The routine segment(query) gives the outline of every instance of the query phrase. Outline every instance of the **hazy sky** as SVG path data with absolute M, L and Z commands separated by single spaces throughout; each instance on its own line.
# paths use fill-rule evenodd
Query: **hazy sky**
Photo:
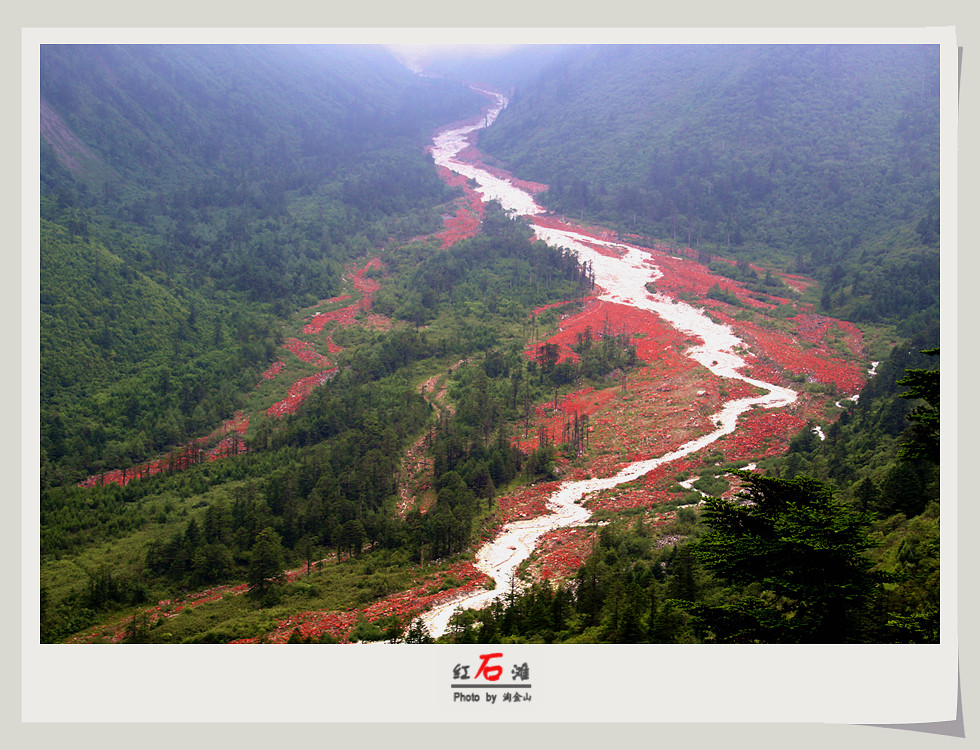
M 417 69 L 425 63 L 437 58 L 486 58 L 501 54 L 520 46 L 516 44 L 450 44 L 391 44 L 387 46 L 400 60 L 410 68 Z

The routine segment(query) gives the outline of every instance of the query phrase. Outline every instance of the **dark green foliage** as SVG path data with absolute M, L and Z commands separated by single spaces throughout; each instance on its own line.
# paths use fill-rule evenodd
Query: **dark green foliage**
M 363 614 L 359 613 L 355 626 L 351 633 L 350 639 L 353 641 L 362 641 L 366 642 L 373 641 L 378 641 L 385 638 L 385 634 L 379 624 L 374 622 L 369 622 Z
M 938 171 L 938 48 L 902 46 L 746 46 L 617 45 L 575 49 L 520 91 L 480 144 L 552 187 L 547 200 L 567 213 L 603 214 L 693 242 L 698 234 L 730 245 L 733 235 L 761 231 L 753 217 L 777 207 L 792 213 L 767 229 L 766 244 L 793 246 L 819 236 L 836 244 L 847 240 L 830 222 L 829 210 L 836 211 L 849 234 L 857 216 L 871 208 L 881 214 L 880 187 L 915 211 L 931 199 Z M 898 196 L 901 176 L 909 177 L 921 197 Z M 874 179 L 870 192 L 861 180 Z M 886 204 L 892 216 L 902 210 Z
M 878 508 L 881 495 L 881 491 L 873 479 L 869 477 L 866 477 L 855 485 L 852 493 L 856 503 L 862 512 L 866 512 L 874 508 Z
M 880 607 L 890 615 L 885 632 L 887 638 L 894 642 L 939 642 L 939 586 L 940 564 L 939 552 L 940 530 L 938 503 L 931 503 L 919 516 L 897 524 L 895 530 L 886 536 L 884 561 L 898 581 L 887 590 Z
M 146 554 L 146 566 L 149 571 L 176 581 L 186 581 L 195 585 L 210 585 L 224 580 L 240 572 L 235 559 L 256 542 L 256 531 L 248 533 L 244 531 L 257 525 L 257 521 L 243 518 L 241 503 L 236 503 L 232 510 L 222 505 L 208 506 L 203 515 L 203 523 L 199 524 L 195 518 L 191 518 L 183 532 L 174 532 L 166 543 L 151 543 Z M 242 523 L 237 532 L 233 532 L 232 525 L 237 522 Z
M 540 241 L 531 243 L 532 232 L 526 222 L 508 218 L 497 202 L 487 203 L 480 234 L 473 238 L 457 243 L 446 253 L 419 252 L 415 269 L 376 300 L 378 312 L 395 315 L 419 325 L 430 322 L 443 310 L 485 321 L 495 315 L 509 322 L 526 318 L 528 308 L 558 299 L 580 298 L 589 279 L 587 270 L 570 251 L 550 247 Z M 469 335 L 478 349 L 488 349 L 495 344 L 494 327 L 474 325 Z
M 554 449 L 550 444 L 537 449 L 527 457 L 526 474 L 533 479 L 542 479 L 547 480 L 554 479 Z
M 766 643 L 923 642 L 938 634 L 938 520 L 935 508 L 926 511 L 907 532 L 879 543 L 870 534 L 872 514 L 862 514 L 835 499 L 829 486 L 803 475 L 786 480 L 748 472 L 736 472 L 748 485 L 738 501 L 708 500 L 696 527 L 686 518 L 652 535 L 639 520 L 628 529 L 617 523 L 602 528 L 593 551 L 579 570 L 572 586 L 535 585 L 466 618 L 477 627 L 461 629 L 445 637 L 449 642 L 672 643 L 717 642 Z M 883 546 L 897 561 L 888 573 L 876 569 L 872 554 Z M 693 536 L 666 546 L 656 540 L 680 533 Z
M 283 569 L 283 561 L 281 539 L 272 528 L 268 527 L 259 532 L 250 552 L 250 559 L 248 571 L 248 581 L 253 590 L 261 591 L 276 583 L 280 579 Z
M 416 77 L 392 59 L 383 49 L 348 45 L 315 46 L 297 45 L 44 45 L 41 57 L 41 95 L 56 113 L 104 163 L 103 172 L 145 184 L 161 181 L 185 181 L 210 175 L 212 169 L 244 164 L 257 185 L 250 196 L 267 194 L 274 185 L 292 186 L 313 171 L 322 174 L 348 162 L 359 153 L 393 137 L 425 138 L 432 127 L 477 106 L 481 99 L 462 87 Z
M 74 482 L 102 469 L 135 464 L 210 430 L 233 413 L 281 344 L 270 318 L 337 293 L 344 263 L 392 237 L 407 237 L 440 226 L 435 207 L 451 196 L 421 150 L 434 124 L 457 118 L 479 104 L 480 98 L 458 85 L 415 77 L 382 50 L 346 46 L 46 45 L 41 50 L 42 139 L 41 180 L 41 414 L 43 487 Z
M 417 619 L 412 624 L 406 633 L 404 639 L 404 643 L 427 644 L 434 643 L 434 641 L 422 621 Z
M 53 217 L 68 204 L 83 203 L 149 236 L 140 269 L 209 276 L 219 288 L 238 290 L 253 300 L 290 302 L 311 294 L 320 299 L 335 291 L 344 260 L 369 242 L 386 240 L 394 227 L 386 224 L 395 217 L 444 201 L 449 194 L 420 150 L 432 124 L 479 105 L 476 95 L 443 82 L 421 82 L 379 51 L 346 47 L 145 46 L 46 47 L 42 55 L 42 96 L 46 102 L 46 128 L 60 131 L 70 128 L 105 168 L 102 172 L 87 171 L 61 149 L 58 158 L 75 166 L 75 185 L 99 185 L 79 196 L 65 193 L 65 182 L 52 175 L 41 180 L 61 190 L 49 209 Z M 439 89 L 445 98 L 420 97 L 421 89 Z M 44 163 L 54 168 L 54 156 Z
M 718 577 L 737 587 L 760 585 L 763 593 L 721 608 L 718 613 L 702 606 L 694 612 L 701 627 L 709 630 L 718 641 L 762 640 L 768 642 L 840 643 L 864 639 L 863 622 L 879 579 L 871 572 L 872 564 L 865 553 L 875 546 L 868 535 L 870 516 L 858 514 L 834 499 L 830 487 L 803 475 L 790 480 L 737 471 L 746 485 L 735 502 L 712 498 L 706 499 L 702 519 L 708 528 L 693 549 L 699 560 Z
M 279 343 L 268 315 L 236 305 L 233 299 L 210 290 L 213 297 L 159 283 L 120 258 L 134 248 L 129 240 L 109 235 L 104 239 L 120 243 L 112 253 L 100 239 L 73 237 L 57 225 L 42 221 L 41 288 L 41 446 L 47 484 L 58 484 L 103 469 L 135 464 L 200 434 L 242 405 L 242 394 L 252 387 Z
M 116 485 L 88 489 L 63 487 L 42 493 L 40 505 L 40 538 L 42 557 L 57 557 L 65 553 L 78 551 L 102 538 L 130 533 L 142 527 L 151 520 L 149 514 L 137 504 L 131 502 L 134 496 Z
M 926 214 L 916 226 L 916 231 L 920 236 L 924 244 L 934 246 L 938 245 L 940 236 L 940 208 L 939 197 L 935 196 L 928 204 L 926 210 Z
M 877 569 L 893 577 L 874 603 L 877 640 L 893 642 L 926 642 L 938 640 L 939 572 L 939 509 L 938 414 L 931 405 L 938 404 L 938 370 L 923 369 L 934 349 L 919 354 L 923 340 L 895 348 L 863 390 L 858 401 L 846 410 L 828 433 L 828 441 L 809 444 L 805 452 L 800 451 L 805 432 L 793 441 L 794 451 L 781 462 L 783 474 L 805 471 L 842 488 L 841 496 L 862 512 L 869 512 L 875 520 L 873 530 L 883 543 L 869 554 Z M 914 415 L 926 418 L 924 423 L 908 418 Z
M 337 332 L 347 347 L 338 375 L 313 391 L 296 413 L 248 435 L 249 454 L 191 466 L 180 473 L 161 473 L 121 487 L 113 484 L 86 490 L 73 487 L 54 487 L 42 498 L 42 543 L 46 558 L 72 555 L 100 543 L 161 524 L 161 530 L 145 550 L 145 574 L 150 584 L 162 592 L 252 579 L 260 605 L 268 606 L 291 595 L 286 588 L 258 583 L 257 561 L 276 558 L 258 537 L 266 528 L 280 540 L 280 569 L 310 561 L 311 548 L 337 557 L 345 566 L 376 550 L 403 550 L 405 562 L 445 558 L 466 549 L 492 509 L 496 490 L 520 478 L 524 458 L 502 425 L 519 418 L 524 394 L 540 399 L 548 383 L 533 382 L 522 355 L 524 340 L 510 340 L 486 323 L 495 338 L 484 340 L 466 335 L 478 322 L 485 289 L 498 289 L 501 309 L 509 309 L 511 322 L 525 320 L 533 306 L 578 296 L 582 289 L 582 269 L 568 262 L 568 256 L 528 242 L 525 228 L 506 219 L 495 242 L 465 241 L 439 255 L 442 262 L 458 270 L 453 289 L 453 308 L 439 306 L 437 324 L 426 330 L 395 328 L 386 333 Z M 393 513 L 397 497 L 395 477 L 407 446 L 430 429 L 435 468 L 432 478 L 437 500 L 425 515 L 413 511 L 404 522 Z M 412 369 L 417 363 L 443 355 L 449 363 L 468 356 L 473 363 L 455 369 L 447 386 L 456 410 L 433 423 L 434 411 L 413 384 Z M 89 623 L 95 614 L 67 614 L 65 597 L 48 605 L 46 632 L 57 638 Z M 185 518 L 173 517 L 158 497 L 190 498 L 206 492 L 213 495 Z M 393 252 L 394 289 L 413 269 Z M 503 258 L 518 257 L 534 272 L 513 277 Z M 380 583 L 364 588 L 365 602 L 392 591 Z M 67 425 L 53 419 L 52 443 L 57 443 Z M 272 564 L 261 570 L 271 579 Z
M 885 321 L 895 323 L 902 336 L 910 338 L 922 335 L 937 326 L 939 310 L 939 248 L 920 247 L 911 230 L 906 227 L 896 230 L 876 243 L 871 243 L 842 260 L 843 274 L 838 280 L 828 279 L 823 293 L 831 306 L 823 306 L 835 315 L 858 322 L 876 322 Z M 813 275 L 822 276 L 818 268 Z
M 719 300 L 734 306 L 741 306 L 742 304 L 736 295 L 727 288 L 722 289 L 718 283 L 717 283 L 707 290 L 706 296 L 709 298 Z
M 465 613 L 476 627 L 449 633 L 446 639 L 451 642 L 520 642 L 575 643 L 591 642 L 636 643 L 693 642 L 695 635 L 689 624 L 690 617 L 669 598 L 680 593 L 694 597 L 709 596 L 715 585 L 706 578 L 697 561 L 686 547 L 676 548 L 672 545 L 661 549 L 641 520 L 629 528 L 606 526 L 599 533 L 599 540 L 571 583 L 554 587 L 547 583 L 530 585 L 523 593 L 515 593 L 481 611 Z M 679 527 L 669 527 L 668 534 Z
M 913 517 L 924 510 L 928 497 L 924 490 L 923 481 L 924 475 L 919 468 L 908 461 L 901 461 L 892 465 L 886 472 L 882 481 L 877 501 L 870 509 L 878 514 L 885 517 L 900 513 L 908 517 Z
M 635 366 L 638 361 L 635 345 L 628 331 L 613 331 L 607 324 L 602 331 L 593 332 L 589 326 L 583 333 L 576 335 L 576 342 L 572 348 L 580 356 L 577 365 L 566 360 L 551 375 L 551 382 L 556 385 L 563 385 L 565 379 L 573 380 L 579 377 L 589 379 L 602 379 L 618 370 L 627 370 Z M 566 368 L 567 375 L 563 375 L 562 366 Z
M 907 415 L 907 419 L 913 423 L 910 439 L 902 445 L 899 454 L 902 459 L 913 459 L 920 458 L 939 464 L 939 436 L 940 379 L 938 370 L 911 369 L 897 384 L 909 387 L 907 392 L 900 394 L 901 398 L 926 401 L 917 406 Z M 936 348 L 921 352 L 930 356 L 938 356 L 940 350 Z
M 122 604 L 129 605 L 146 603 L 149 599 L 144 582 L 139 578 L 133 578 L 114 576 L 111 570 L 106 566 L 100 566 L 98 570 L 93 573 L 89 573 L 89 582 L 84 601 L 85 606 L 93 610 L 107 610 Z
M 785 268 L 815 276 L 826 285 L 824 308 L 855 320 L 905 322 L 923 310 L 938 315 L 939 57 L 937 46 L 867 45 L 702 45 L 599 45 L 572 49 L 516 91 L 510 105 L 481 139 L 481 148 L 501 159 L 521 176 L 550 185 L 541 200 L 555 211 L 740 259 L 756 260 L 757 253 L 776 256 Z M 905 329 L 910 334 L 923 321 L 917 320 Z
M 919 340 L 895 347 L 887 358 L 879 363 L 876 374 L 867 381 L 856 402 L 842 401 L 843 410 L 838 420 L 827 432 L 827 441 L 821 441 L 808 426 L 791 440 L 789 456 L 774 463 L 780 467 L 780 474 L 787 478 L 803 473 L 828 481 L 844 490 L 854 499 L 854 491 L 865 478 L 873 479 L 875 491 L 866 483 L 861 488 L 863 503 L 878 502 L 878 494 L 909 427 L 907 416 L 916 405 L 899 396 L 905 390 L 900 383 L 907 371 L 929 363 L 929 358 L 919 353 L 924 339 Z M 913 468 L 919 475 L 924 494 L 918 505 L 923 508 L 930 498 L 938 478 L 936 466 L 918 458 Z

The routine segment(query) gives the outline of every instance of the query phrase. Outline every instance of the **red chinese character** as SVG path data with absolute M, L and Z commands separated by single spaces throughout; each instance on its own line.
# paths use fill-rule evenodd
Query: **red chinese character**
M 485 675 L 486 679 L 490 681 L 495 681 L 499 680 L 503 670 L 502 666 L 487 666 L 490 659 L 502 657 L 502 653 L 492 653 L 488 654 L 480 655 L 482 662 L 475 677 L 479 678 L 481 674 Z

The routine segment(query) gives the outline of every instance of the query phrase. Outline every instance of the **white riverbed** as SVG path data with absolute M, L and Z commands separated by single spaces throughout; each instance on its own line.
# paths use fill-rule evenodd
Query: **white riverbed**
M 728 327 L 712 321 L 702 311 L 682 301 L 661 294 L 651 295 L 644 285 L 663 276 L 661 271 L 650 263 L 650 254 L 640 247 L 619 242 L 608 242 L 567 229 L 535 227 L 536 236 L 551 245 L 575 250 L 581 261 L 591 261 L 595 275 L 597 297 L 654 312 L 676 329 L 703 342 L 684 353 L 717 376 L 741 380 L 764 390 L 763 394 L 727 402 L 711 419 L 717 428 L 665 455 L 630 464 L 612 477 L 565 482 L 548 498 L 549 515 L 507 524 L 498 536 L 477 551 L 476 567 L 494 579 L 495 589 L 464 595 L 429 610 L 420 617 L 433 638 L 443 634 L 454 611 L 459 608 L 480 608 L 511 589 L 517 567 L 530 556 L 541 536 L 548 531 L 588 523 L 590 512 L 577 503 L 591 493 L 637 479 L 655 468 L 695 452 L 735 430 L 739 416 L 753 407 L 776 408 L 792 404 L 798 395 L 792 390 L 745 376 L 740 371 L 747 364 L 737 352 L 744 344 Z M 467 137 L 484 126 L 483 119 L 479 123 L 439 133 L 435 136 L 432 154 L 436 163 L 476 181 L 483 200 L 498 200 L 505 210 L 523 216 L 534 216 L 544 212 L 529 193 L 477 167 L 462 162 L 456 157 L 468 144 Z M 620 258 L 603 255 L 582 243 L 586 238 L 589 242 L 626 250 Z M 485 118 L 490 123 L 506 105 L 506 98 L 494 93 L 495 104 Z

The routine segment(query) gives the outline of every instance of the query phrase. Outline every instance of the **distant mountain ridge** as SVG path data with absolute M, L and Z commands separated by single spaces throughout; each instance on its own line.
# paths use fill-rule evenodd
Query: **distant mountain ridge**
M 550 185 L 542 200 L 551 209 L 719 252 L 755 245 L 780 253 L 800 270 L 828 281 L 839 264 L 850 281 L 854 249 L 924 220 L 939 187 L 939 50 L 935 45 L 601 45 L 573 49 L 515 92 L 510 105 L 481 139 L 481 148 L 527 179 Z M 926 233 L 912 242 L 933 247 L 939 238 Z
M 315 162 L 321 168 L 346 163 L 366 148 L 374 148 L 394 137 L 424 138 L 429 130 L 479 100 L 458 86 L 454 95 L 445 83 L 419 78 L 403 67 L 384 48 L 342 45 L 44 45 L 41 58 L 42 142 L 56 146 L 64 129 L 51 127 L 61 121 L 81 144 L 125 178 L 145 185 L 207 174 L 230 157 L 237 159 L 253 155 L 271 166 L 291 158 Z M 76 177 L 90 180 L 99 176 L 76 170 Z

